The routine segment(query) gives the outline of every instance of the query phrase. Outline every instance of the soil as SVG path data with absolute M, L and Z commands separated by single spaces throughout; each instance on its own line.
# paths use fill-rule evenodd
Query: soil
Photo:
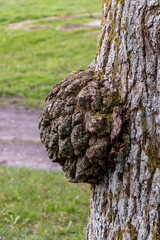
M 43 145 L 40 141 L 39 134 L 38 125 L 40 110 L 34 109 L 33 108 L 27 109 L 21 106 L 11 105 L 6 105 L 4 106 L 0 106 L 0 165 L 12 166 L 19 167 L 23 166 L 28 167 L 34 169 L 43 169 L 48 170 L 61 169 L 59 165 L 51 162 L 47 156 L 45 149 Z

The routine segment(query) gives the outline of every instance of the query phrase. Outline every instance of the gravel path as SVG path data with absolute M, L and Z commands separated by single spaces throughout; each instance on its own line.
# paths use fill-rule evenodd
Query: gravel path
M 4 106 L 0 106 L 0 165 L 15 166 L 19 167 L 22 166 L 28 167 L 34 169 L 46 169 L 44 170 L 60 169 L 59 165 L 51 162 L 48 158 L 45 150 L 43 146 L 40 141 L 38 127 L 38 121 L 40 110 L 35 109 L 31 108 L 32 109 L 26 109 L 23 107 L 12 105 L 8 105 Z

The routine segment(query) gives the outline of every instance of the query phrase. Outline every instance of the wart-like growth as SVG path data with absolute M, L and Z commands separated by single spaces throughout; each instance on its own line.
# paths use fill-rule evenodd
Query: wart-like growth
M 68 180 L 72 182 L 80 182 L 95 183 L 100 180 L 105 172 L 114 166 L 112 160 L 118 150 L 124 147 L 122 133 L 123 113 L 122 106 L 118 106 L 117 93 L 109 93 L 106 87 L 106 80 L 99 77 L 97 72 L 90 68 L 71 73 L 55 86 L 46 99 L 46 106 L 40 116 L 40 135 L 42 142 L 45 146 L 49 157 L 53 162 L 58 162 L 66 173 Z

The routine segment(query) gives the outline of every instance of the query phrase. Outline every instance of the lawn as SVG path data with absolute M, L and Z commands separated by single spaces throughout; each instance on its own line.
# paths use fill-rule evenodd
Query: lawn
M 89 22 L 93 17 L 92 16 L 66 19 L 61 19 L 53 21 L 46 21 L 42 20 L 43 17 L 69 15 L 73 14 L 99 12 L 101 8 L 101 0 L 91 0 L 64 0 L 66 1 L 48 0 L 45 1 L 41 0 L 12 0 L 4 1 L 0 0 L 0 53 L 1 57 L 0 66 L 0 90 L 1 102 L 7 98 L 12 102 L 17 102 L 37 107 L 41 107 L 44 99 L 47 94 L 52 88 L 54 84 L 63 79 L 63 77 L 73 70 L 82 69 L 86 68 L 91 62 L 96 54 L 97 42 L 97 28 L 86 28 L 70 30 L 59 30 L 57 26 L 76 23 L 80 24 Z M 21 29 L 9 29 L 8 24 L 30 19 L 39 19 L 38 23 L 33 23 L 41 25 L 47 24 L 49 25 L 42 29 L 27 30 Z
M 71 184 L 67 182 L 63 172 L 59 171 L 52 171 L 48 172 L 41 170 L 31 170 L 24 168 L 18 168 L 0 167 L 0 187 L 1 191 L 0 196 L 0 239 L 5 240 L 73 240 L 85 240 L 85 229 L 87 224 L 87 220 L 89 212 L 89 186 L 84 184 Z

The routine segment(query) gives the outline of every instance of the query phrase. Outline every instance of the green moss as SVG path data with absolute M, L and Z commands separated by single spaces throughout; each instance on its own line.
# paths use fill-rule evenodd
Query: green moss
M 149 159 L 148 167 L 152 169 L 153 171 L 153 168 L 160 168 L 160 160 L 159 155 L 160 143 L 156 142 L 153 138 L 152 139 L 148 132 L 147 126 L 146 113 L 146 109 L 143 105 L 141 101 L 140 102 L 138 106 L 138 108 L 142 113 L 142 120 L 141 124 L 142 126 L 144 139 L 143 140 L 145 143 L 148 142 L 147 145 L 148 145 L 146 150 L 145 148 L 144 150 Z
M 124 1 L 126 0 L 116 0 L 116 9 L 119 3 L 120 3 L 123 9 L 124 5 Z M 121 11 L 120 19 L 121 21 L 123 11 Z M 121 28 L 121 23 L 120 25 L 120 30 Z
M 103 33 L 102 31 L 99 38 L 98 49 L 98 56 L 100 54 L 103 40 L 106 32 L 105 29 L 104 29 Z
M 123 240 L 123 236 L 124 230 L 122 230 L 120 226 L 119 227 L 116 233 L 116 240 Z
M 132 72 L 132 68 L 131 61 L 132 55 L 132 51 L 129 51 L 128 53 L 128 57 L 129 69 L 130 75 Z
M 128 15 L 126 18 L 126 23 L 125 27 L 129 26 L 128 25 Z
M 105 3 L 106 5 L 106 10 L 105 15 L 107 16 L 111 6 L 111 2 L 113 1 L 110 0 L 106 1 L 108 0 L 103 0 L 103 7 Z
M 106 214 L 106 213 L 109 207 L 110 210 L 109 213 L 108 217 L 111 221 L 111 215 L 112 217 L 114 213 L 115 216 L 115 214 L 112 208 L 112 203 L 113 195 L 111 191 L 108 193 L 110 194 L 106 193 L 104 194 L 103 199 L 102 209 L 104 214 Z M 109 206 L 108 204 L 109 202 Z
M 123 109 L 124 104 L 125 106 L 125 100 L 122 99 L 118 89 L 117 90 L 116 92 L 108 92 L 106 89 L 106 97 L 108 94 L 108 97 L 112 99 L 110 106 L 107 108 L 108 116 L 111 121 L 112 121 L 111 118 L 112 120 L 112 115 L 114 107 L 118 106 L 121 107 L 122 111 Z M 107 98 L 106 99 L 107 101 Z
M 121 106 L 119 105 L 123 106 L 125 103 L 125 102 L 121 97 L 118 90 L 112 94 L 112 107 L 114 108 L 116 106 Z
M 124 4 L 124 0 L 116 0 L 116 4 L 117 6 L 119 2 L 122 6 L 123 8 Z
M 120 0 L 116 0 L 116 8 L 114 16 L 113 17 L 113 13 L 111 14 L 110 15 L 110 26 L 111 26 L 110 28 L 108 40 L 110 43 L 113 42 L 114 39 L 116 47 L 117 53 L 118 53 L 121 42 L 121 39 L 118 37 L 115 38 L 116 34 L 116 18 L 117 8 L 119 1 L 123 6 L 124 2 L 125 1 Z M 112 73 L 113 79 L 114 81 L 117 72 L 118 70 L 118 57 L 116 56 L 114 64 Z M 120 28 L 121 30 L 121 27 Z
M 104 75 L 102 75 L 102 72 L 98 72 L 97 75 L 99 79 L 100 80 L 104 80 Z
M 160 168 L 160 159 L 158 155 L 159 155 L 160 144 L 159 142 L 157 146 L 157 144 L 150 141 L 148 148 L 147 146 L 146 154 L 149 158 L 149 165 L 154 166 L 156 169 L 157 167 Z
M 101 20 L 101 26 L 102 28 L 104 17 L 104 15 L 107 16 L 111 6 L 111 0 L 107 1 L 108 0 L 103 0 L 103 6 L 102 4 L 103 8 Z M 105 30 L 102 34 L 102 31 L 100 34 L 98 46 L 98 56 L 100 54 L 103 40 L 105 34 Z M 106 10 L 105 11 L 107 12 L 104 13 L 104 4 L 106 4 Z
M 113 209 L 111 207 L 108 214 L 108 219 L 109 223 L 111 223 L 113 218 L 115 215 L 115 213 Z
M 112 42 L 115 36 L 116 32 L 116 16 L 117 6 L 115 12 L 115 13 L 113 17 L 113 12 L 110 16 L 110 28 L 108 40 L 110 43 Z
M 113 17 L 113 13 L 111 11 L 110 13 L 109 20 L 111 21 Z
M 132 55 L 132 51 L 129 51 L 128 54 L 128 60 L 131 62 Z
M 136 229 L 132 224 L 131 222 L 127 222 L 126 226 L 126 230 L 122 230 L 120 226 L 119 227 L 116 233 L 116 240 L 123 240 L 123 233 L 126 232 L 130 233 L 131 239 L 132 240 L 137 240 L 138 235 L 138 231 Z
M 116 38 L 115 41 L 116 47 L 118 52 L 121 42 L 121 39 L 120 38 Z
M 118 90 L 115 92 L 114 93 L 108 92 L 107 88 L 105 92 L 105 93 L 107 97 L 102 100 L 105 100 L 104 107 L 106 103 L 106 107 L 104 108 L 103 113 L 100 113 L 92 114 L 89 116 L 91 120 L 93 118 L 97 119 L 107 116 L 107 133 L 109 133 L 111 132 L 112 122 L 113 124 L 113 119 L 112 114 L 113 116 L 113 111 L 114 107 L 119 106 L 123 112 L 123 108 L 125 104 L 125 102 L 121 97 Z M 107 101 L 109 101 L 110 102 L 108 106 L 107 105 Z
M 99 113 L 98 113 L 94 115 L 90 115 L 90 118 L 93 118 L 98 119 L 106 115 Z
M 73 71 L 70 73 L 66 76 L 65 76 L 63 80 L 67 81 L 69 78 L 73 76 L 74 77 L 74 81 L 75 80 L 77 72 L 78 71 Z M 60 84 L 59 82 L 58 87 L 60 86 L 61 88 L 61 82 Z
M 112 11 L 109 16 L 110 22 L 110 29 L 108 37 L 108 42 L 110 43 L 114 40 L 116 33 L 116 15 L 118 3 L 120 3 L 123 7 L 124 3 L 124 0 L 116 0 L 116 7 L 114 17 Z M 103 23 L 104 15 L 106 15 L 107 16 L 109 12 L 111 6 L 111 2 L 113 1 L 109 0 L 110 1 L 103 0 L 103 7 L 105 3 L 106 4 L 106 8 L 105 12 L 106 10 L 105 14 L 103 10 L 102 15 L 101 25 Z M 99 55 L 100 53 L 101 48 L 104 35 L 102 33 L 99 39 L 98 52 Z M 116 38 L 115 42 L 117 47 L 117 52 L 119 49 L 119 47 L 121 42 L 119 38 Z
M 102 209 L 103 214 L 105 215 L 107 211 L 108 207 L 107 202 L 108 204 L 108 195 L 106 192 L 103 196 L 103 200 Z
M 125 187 L 124 186 L 122 183 L 121 188 L 121 192 L 125 193 L 127 198 L 127 200 L 130 196 L 130 174 L 129 165 L 128 167 L 125 171 L 124 169 L 125 172 L 127 170 L 129 177 L 128 175 L 126 182 L 127 180 L 127 183 Z M 126 142 L 126 140 L 124 140 L 124 145 Z M 127 140 L 128 143 L 130 140 Z M 124 137 L 126 134 L 123 135 L 123 136 Z
M 138 235 L 138 231 L 136 229 L 132 224 L 131 222 L 127 222 L 126 227 L 127 228 L 126 231 L 130 233 L 131 237 L 131 240 L 137 240 Z
M 111 129 L 113 121 L 112 113 L 108 113 L 107 116 L 107 133 L 110 133 L 111 131 Z
M 114 62 L 113 71 L 112 69 L 112 74 L 113 80 L 115 80 L 116 74 L 118 70 L 118 57 L 117 55 Z
M 113 196 L 113 193 L 110 191 L 108 196 L 110 201 L 110 208 L 111 208 Z
M 156 222 L 156 229 L 157 227 L 156 231 L 152 232 L 153 238 L 152 236 L 152 240 L 156 240 L 160 239 L 160 218 L 159 221 Z
M 92 146 L 88 149 L 89 151 L 94 149 L 98 149 L 100 147 L 98 145 L 94 145 Z
M 109 107 L 106 109 L 107 113 L 106 112 L 107 116 L 107 133 L 110 133 L 111 131 L 112 124 L 113 122 L 113 118 L 112 116 L 114 107 L 119 106 L 123 111 L 123 107 L 125 103 L 126 102 L 122 99 L 121 98 L 121 97 L 118 90 L 116 92 L 112 93 L 110 93 L 110 98 L 111 96 L 112 101 Z M 106 95 L 108 94 L 107 92 Z M 106 100 L 107 102 L 107 99 Z
M 98 51 L 98 56 L 100 54 L 102 43 L 103 40 L 102 33 L 99 38 Z
M 113 218 L 115 215 L 115 213 L 112 207 L 113 192 L 112 194 L 111 190 L 108 195 L 107 193 L 104 197 L 103 206 L 103 212 L 105 215 L 109 207 L 109 212 L 107 216 L 108 216 L 108 220 L 110 224 L 111 223 Z
M 113 41 L 116 34 L 116 19 L 114 18 L 113 20 L 112 18 L 111 25 L 109 33 L 108 41 L 111 43 Z
M 146 113 L 146 108 L 144 107 L 142 102 L 140 100 L 139 106 L 138 104 L 138 108 L 142 113 L 142 126 L 143 132 L 144 140 L 146 140 L 147 134 L 148 130 L 147 132 L 147 128 Z

